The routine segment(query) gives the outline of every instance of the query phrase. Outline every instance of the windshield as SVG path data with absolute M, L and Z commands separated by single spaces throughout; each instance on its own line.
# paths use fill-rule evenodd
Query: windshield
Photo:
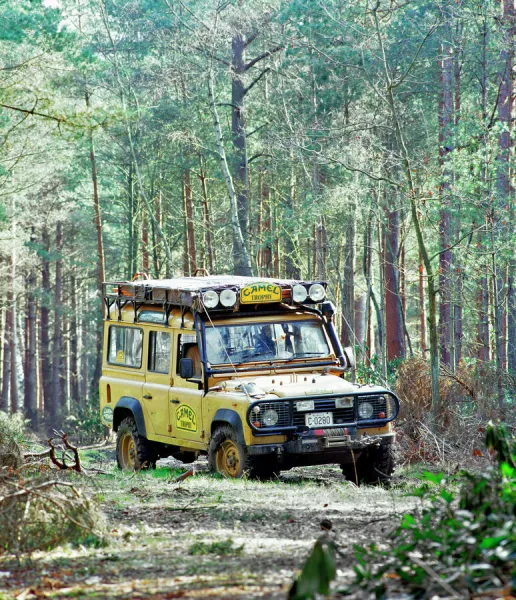
M 277 322 L 227 325 L 206 328 L 206 339 L 207 361 L 211 364 L 230 364 L 237 365 L 248 362 L 283 360 L 287 361 L 302 358 L 329 357 L 330 351 L 320 321 Z

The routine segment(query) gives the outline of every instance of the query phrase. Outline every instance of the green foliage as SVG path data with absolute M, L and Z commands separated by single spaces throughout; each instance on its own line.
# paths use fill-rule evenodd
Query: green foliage
M 0 445 L 7 445 L 11 443 L 15 443 L 19 446 L 22 447 L 26 445 L 25 432 L 25 428 L 28 421 L 25 419 L 21 413 L 12 414 L 8 414 L 0 410 Z
M 100 440 L 104 437 L 104 427 L 100 419 L 99 404 L 98 398 L 94 398 L 85 403 L 74 406 L 65 420 L 65 424 L 66 431 L 70 437 L 76 439 L 78 443 L 83 444 L 93 443 Z
M 486 435 L 486 445 L 496 458 L 495 465 L 481 473 L 463 471 L 453 478 L 445 478 L 444 474 L 424 473 L 420 476 L 424 484 L 413 494 L 424 500 L 422 514 L 406 514 L 391 537 L 389 550 L 381 550 L 374 546 L 355 549 L 357 561 L 355 568 L 357 586 L 383 597 L 387 590 L 386 581 L 395 581 L 418 597 L 429 597 L 431 592 L 447 590 L 461 596 L 510 584 L 516 574 L 516 470 L 513 463 L 516 453 L 516 439 L 508 433 L 505 427 L 489 424 Z
M 230 538 L 226 540 L 208 543 L 201 541 L 196 542 L 190 546 L 188 553 L 192 555 L 203 555 L 214 554 L 224 556 L 242 553 L 243 547 L 234 547 L 234 541 Z
M 301 572 L 290 588 L 288 596 L 289 600 L 311 600 L 316 598 L 318 594 L 328 596 L 330 592 L 330 584 L 336 574 L 335 551 L 331 542 L 325 537 L 321 537 L 315 544 L 313 549 L 306 561 Z

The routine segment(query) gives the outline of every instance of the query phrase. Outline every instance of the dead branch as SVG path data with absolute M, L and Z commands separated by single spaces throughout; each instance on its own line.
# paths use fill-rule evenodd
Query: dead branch
M 65 432 L 54 430 L 54 436 L 48 440 L 48 445 L 50 446 L 49 455 L 52 462 L 61 470 L 66 470 L 71 469 L 77 472 L 84 472 L 80 460 L 78 448 L 69 443 L 68 436 Z M 68 455 L 68 451 L 73 451 L 74 464 L 67 464 L 66 460 Z M 61 451 L 61 461 L 57 458 L 56 453 L 57 449 Z M 58 437 L 62 441 L 62 445 L 56 445 L 55 441 Z

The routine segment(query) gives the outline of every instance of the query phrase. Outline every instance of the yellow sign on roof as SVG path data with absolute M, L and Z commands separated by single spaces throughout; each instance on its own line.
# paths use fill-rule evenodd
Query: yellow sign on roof
M 281 302 L 282 296 L 282 292 L 281 287 L 269 282 L 258 282 L 246 286 L 241 289 L 240 296 L 240 302 L 243 304 L 265 303 L 274 302 Z

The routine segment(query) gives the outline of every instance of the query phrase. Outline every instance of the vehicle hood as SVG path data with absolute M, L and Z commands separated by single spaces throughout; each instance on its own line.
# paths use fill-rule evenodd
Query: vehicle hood
M 301 373 L 295 374 L 268 376 L 244 377 L 225 381 L 216 391 L 233 392 L 247 394 L 252 400 L 265 396 L 275 396 L 281 398 L 324 395 L 325 394 L 341 394 L 359 392 L 369 392 L 373 393 L 384 389 L 376 386 L 354 384 L 346 380 L 331 374 L 323 375 L 318 373 L 314 374 Z

